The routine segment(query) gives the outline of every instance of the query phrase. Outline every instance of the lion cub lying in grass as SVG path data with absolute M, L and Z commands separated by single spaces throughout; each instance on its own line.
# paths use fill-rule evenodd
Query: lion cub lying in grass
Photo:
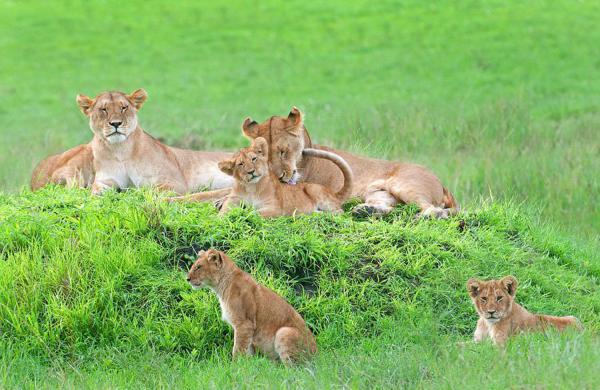
M 251 203 L 263 217 L 269 217 L 288 215 L 292 215 L 296 213 L 305 214 L 320 211 L 341 211 L 341 205 L 345 201 L 352 191 L 353 179 L 352 171 L 348 165 L 342 158 L 331 152 L 318 150 L 311 150 L 312 155 L 329 160 L 336 164 L 343 173 L 344 181 L 342 188 L 336 193 L 324 185 L 309 183 L 303 183 L 292 185 L 281 183 L 277 176 L 271 171 L 268 160 L 268 143 L 263 137 L 254 138 L 252 145 L 238 152 L 230 159 L 219 162 L 219 167 L 222 171 L 235 179 L 235 185 L 222 206 L 221 213 L 225 213 L 234 206 L 242 202 Z
M 474 342 L 480 342 L 489 336 L 494 344 L 504 344 L 509 337 L 516 333 L 526 331 L 544 331 L 548 326 L 561 330 L 571 326 L 582 328 L 577 318 L 572 316 L 560 317 L 530 313 L 514 301 L 517 288 L 517 279 L 512 276 L 507 276 L 499 280 L 482 281 L 470 278 L 467 283 L 467 288 L 473 303 L 480 317 L 474 335 Z
M 194 289 L 209 287 L 216 293 L 221 307 L 223 319 L 234 328 L 234 337 L 233 357 L 254 354 L 256 350 L 275 360 L 279 359 L 286 364 L 296 362 L 316 353 L 317 349 L 314 337 L 302 318 L 284 299 L 271 290 L 258 284 L 250 275 L 242 271 L 225 253 L 212 249 L 200 253 L 198 258 L 189 271 L 187 280 Z

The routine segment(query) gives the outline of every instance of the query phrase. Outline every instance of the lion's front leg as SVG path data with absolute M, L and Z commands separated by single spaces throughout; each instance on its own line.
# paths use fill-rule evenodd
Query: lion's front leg
M 118 183 L 115 181 L 111 179 L 106 179 L 102 180 L 96 179 L 92 185 L 92 195 L 101 195 L 108 190 L 112 188 L 119 188 Z
M 480 342 L 486 339 L 489 335 L 489 330 L 486 323 L 484 322 L 486 321 L 481 318 L 477 321 L 477 325 L 474 334 L 474 339 L 473 337 L 474 342 Z
M 240 205 L 242 199 L 237 196 L 231 195 L 230 195 L 225 198 L 225 200 L 219 212 L 219 215 L 223 215 L 225 214 L 235 207 Z

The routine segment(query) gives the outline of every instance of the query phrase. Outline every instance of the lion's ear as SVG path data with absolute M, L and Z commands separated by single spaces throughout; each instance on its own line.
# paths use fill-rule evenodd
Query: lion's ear
M 223 160 L 218 163 L 218 166 L 220 170 L 228 175 L 233 176 L 233 172 L 235 164 L 235 160 Z
M 209 262 L 213 263 L 219 267 L 223 266 L 222 265 L 223 260 L 220 252 L 212 249 L 207 252 L 208 260 Z
M 514 276 L 510 275 L 505 277 L 501 279 L 501 283 L 509 294 L 514 297 L 516 294 L 518 284 L 517 280 Z
M 76 98 L 77 103 L 80 108 L 80 109 L 84 115 L 89 116 L 91 111 L 91 109 L 94 103 L 94 100 L 82 94 L 78 94 Z
M 259 137 L 254 140 L 253 145 L 254 152 L 261 155 L 265 157 L 268 157 L 268 144 L 265 138 Z
M 259 126 L 257 122 L 248 117 L 244 121 L 242 125 L 242 134 L 251 139 L 254 139 L 258 137 L 259 133 Z
M 289 114 L 288 115 L 288 120 L 290 120 L 294 126 L 299 127 L 303 124 L 303 114 L 297 107 L 293 106 Z
M 128 97 L 127 95 L 128 100 L 133 104 L 137 111 L 138 110 L 139 110 L 147 99 L 147 93 L 144 89 L 140 88 L 131 93 Z
M 481 282 L 479 280 L 471 278 L 467 282 L 467 289 L 469 293 L 470 296 L 474 298 L 477 297 L 480 291 L 480 286 Z

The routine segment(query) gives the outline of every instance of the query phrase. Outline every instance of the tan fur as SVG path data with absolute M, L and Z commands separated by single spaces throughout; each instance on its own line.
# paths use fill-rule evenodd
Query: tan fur
M 31 179 L 31 189 L 34 191 L 50 183 L 64 185 L 68 187 L 90 187 L 94 179 L 94 175 L 92 151 L 90 144 L 83 144 L 70 149 L 63 153 L 56 154 L 48 157 L 40 162 L 33 171 Z
M 295 185 L 281 183 L 271 171 L 268 160 L 269 155 L 267 141 L 260 137 L 253 140 L 252 146 L 241 150 L 230 159 L 225 160 L 219 163 L 219 168 L 224 172 L 234 177 L 235 183 L 220 212 L 225 214 L 230 208 L 243 202 L 252 204 L 262 216 L 269 217 L 298 214 L 305 214 L 320 211 L 341 211 L 341 205 L 348 196 L 352 187 L 352 172 L 343 159 L 331 153 L 322 151 L 314 151 L 313 155 L 333 161 L 343 172 L 345 183 L 339 191 L 335 193 L 325 186 L 311 183 L 302 183 Z
M 467 283 L 467 289 L 474 305 L 480 317 L 474 335 L 474 341 L 479 342 L 490 337 L 494 344 L 504 344 L 508 338 L 517 333 L 531 331 L 543 331 L 549 327 L 553 327 L 561 331 L 569 326 L 580 328 L 579 320 L 572 316 L 560 317 L 536 314 L 532 314 L 514 301 L 518 283 L 514 276 L 507 276 L 500 280 L 481 281 L 476 279 L 470 279 Z
M 233 327 L 234 333 L 233 358 L 243 355 L 252 355 L 258 351 L 274 360 L 278 359 L 288 364 L 305 359 L 318 352 L 314 337 L 297 311 L 275 292 L 259 284 L 248 274 L 242 271 L 225 253 L 212 249 L 201 253 L 189 272 L 187 280 L 193 288 L 209 287 L 215 292 L 219 300 L 223 319 Z
M 359 156 L 346 152 L 312 144 L 310 137 L 303 124 L 303 114 L 294 106 L 287 117 L 275 116 L 260 124 L 248 118 L 242 126 L 243 134 L 252 139 L 259 137 L 267 139 L 271 151 L 270 162 L 275 175 L 282 181 L 286 182 L 300 179 L 304 182 L 316 183 L 338 188 L 343 186 L 342 176 L 336 166 L 328 161 L 312 158 L 303 152 L 310 148 L 333 152 L 348 162 L 354 175 L 352 195 L 365 201 L 354 209 L 355 214 L 381 215 L 388 213 L 399 203 L 418 205 L 421 210 L 420 215 L 445 218 L 457 212 L 458 205 L 451 193 L 444 187 L 436 176 L 425 167 L 409 163 L 393 162 Z
M 77 96 L 77 101 L 83 113 L 89 117 L 90 127 L 95 134 L 91 144 L 95 174 L 92 190 L 93 194 L 99 194 L 109 188 L 123 189 L 133 187 L 151 186 L 180 193 L 192 192 L 204 187 L 213 188 L 231 187 L 234 181 L 218 169 L 217 162 L 229 157 L 232 153 L 220 152 L 200 152 L 169 147 L 146 133 L 138 124 L 137 113 L 147 98 L 146 91 L 139 89 L 128 95 L 121 92 L 105 92 L 92 99 L 83 95 Z

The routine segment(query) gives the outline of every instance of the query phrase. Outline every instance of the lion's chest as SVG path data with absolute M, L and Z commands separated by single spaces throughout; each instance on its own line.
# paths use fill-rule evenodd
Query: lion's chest
M 124 163 L 116 160 L 105 160 L 102 164 L 102 169 L 98 169 L 96 172 L 96 181 L 104 181 L 108 182 L 112 181 L 116 183 L 119 188 L 128 188 L 130 185 L 130 179 L 128 174 L 127 169 Z
M 112 167 L 112 175 L 114 180 L 116 180 L 121 188 L 149 186 L 147 185 L 154 185 L 157 177 L 156 173 L 141 164 L 133 163 L 128 161 L 120 162 L 115 161 Z
M 222 314 L 222 320 L 228 323 L 229 325 L 233 326 L 231 319 L 230 313 L 226 304 L 219 296 L 218 298 Z
M 148 170 L 138 164 L 126 164 L 125 170 L 130 182 L 136 187 L 140 187 L 155 184 L 152 179 L 153 177 L 152 172 L 145 172 Z

